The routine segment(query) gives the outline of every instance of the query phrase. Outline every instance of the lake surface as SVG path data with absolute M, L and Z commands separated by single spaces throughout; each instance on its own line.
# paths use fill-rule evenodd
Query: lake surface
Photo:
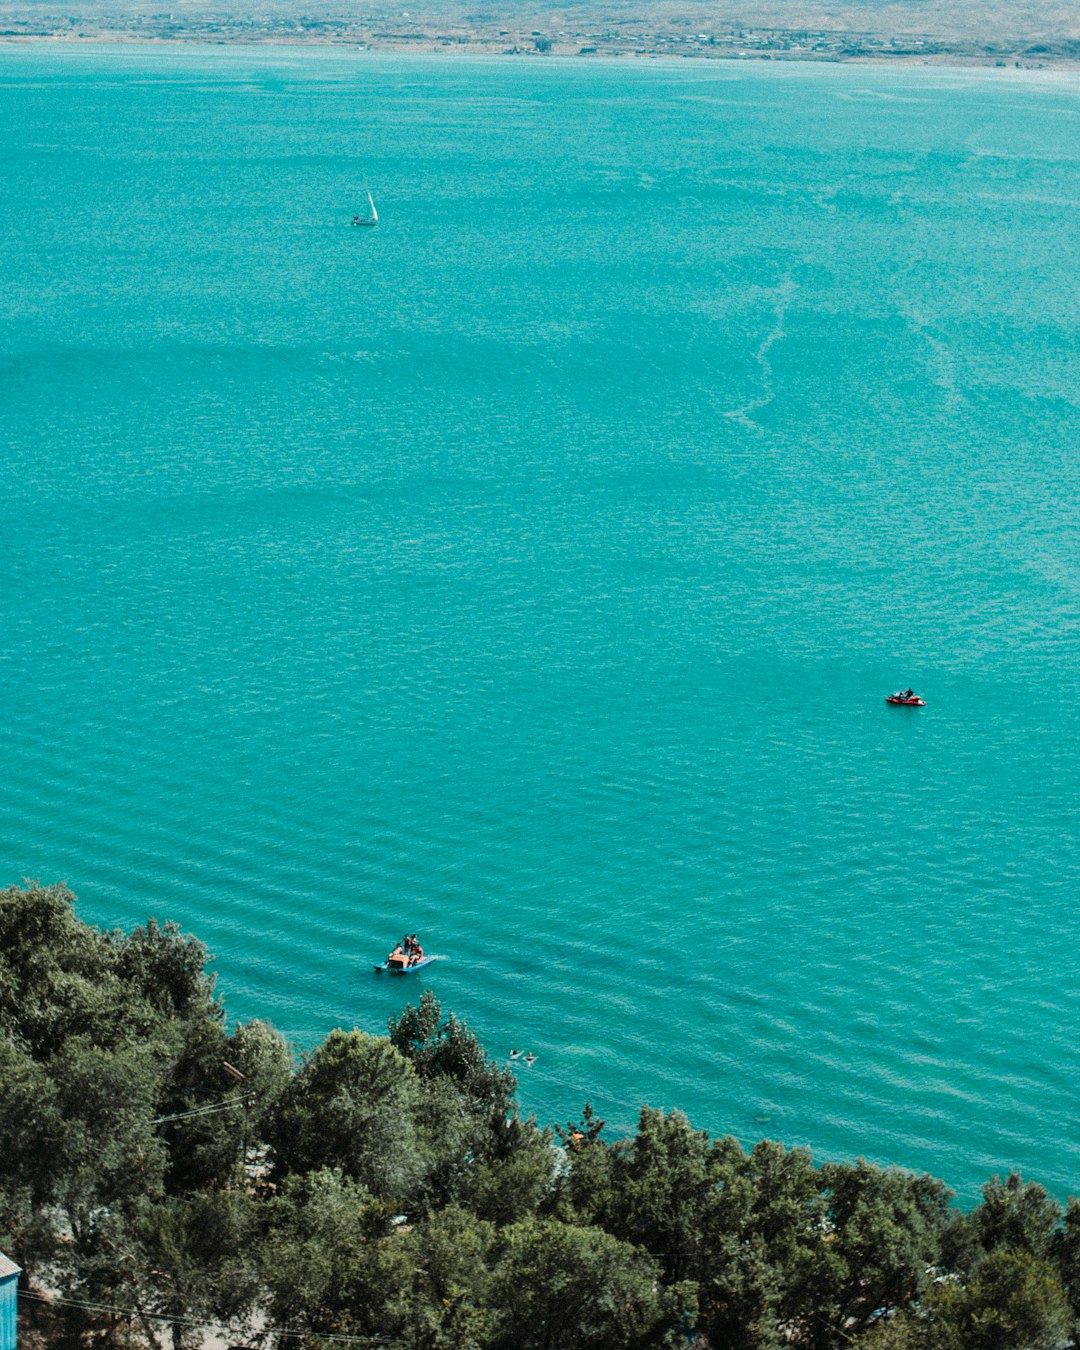
M 110 926 L 172 916 L 211 945 L 231 1017 L 266 1017 L 306 1047 L 339 1023 L 376 1030 L 427 984 L 498 1052 L 533 1049 L 519 1095 L 544 1121 L 576 1118 L 586 1097 L 617 1131 L 632 1128 L 640 1102 L 684 1109 L 699 1127 L 930 1170 L 969 1196 L 990 1173 L 1017 1165 L 1061 1194 L 1080 1188 L 1080 758 L 1080 306 L 1080 89 L 1063 78 L 1016 73 L 721 63 L 456 62 L 333 51 L 52 47 L 0 48 L 0 695 L 0 877 L 69 881 L 88 920 Z M 444 958 L 415 980 L 376 978 L 370 967 L 406 929 Z M 921 711 L 886 707 L 883 694 L 910 682 L 928 699 Z M 381 217 L 377 231 L 349 228 L 370 185 Z

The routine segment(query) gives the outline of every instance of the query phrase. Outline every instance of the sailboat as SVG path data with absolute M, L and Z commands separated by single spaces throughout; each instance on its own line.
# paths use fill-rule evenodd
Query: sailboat
M 352 224 L 354 226 L 375 227 L 378 223 L 378 216 L 370 190 L 368 190 L 367 194 L 370 210 L 370 218 L 362 218 L 358 215 L 353 217 Z

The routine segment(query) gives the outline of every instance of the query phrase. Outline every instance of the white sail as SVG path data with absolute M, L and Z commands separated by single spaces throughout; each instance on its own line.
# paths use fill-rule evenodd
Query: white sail
M 378 216 L 370 190 L 366 190 L 366 194 L 368 198 L 370 210 L 370 217 L 366 218 L 362 218 L 358 215 L 354 216 L 352 222 L 353 226 L 361 226 L 372 227 L 378 225 Z

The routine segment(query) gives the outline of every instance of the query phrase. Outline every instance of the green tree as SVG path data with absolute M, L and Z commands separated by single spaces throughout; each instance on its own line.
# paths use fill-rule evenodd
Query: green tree
M 1061 1208 L 1038 1183 L 1024 1183 L 1020 1172 L 1011 1172 L 1003 1183 L 996 1174 L 981 1189 L 983 1200 L 971 1213 L 970 1220 L 975 1239 L 984 1252 L 992 1252 L 1001 1246 L 1039 1256 L 1047 1256 L 1053 1247 L 1061 1218 Z
M 218 1019 L 205 1018 L 175 1030 L 174 1051 L 166 1070 L 157 1104 L 158 1113 L 166 1118 L 159 1129 L 168 1151 L 167 1190 L 176 1195 L 188 1194 L 203 1188 L 222 1186 L 236 1171 L 243 1120 L 240 1105 L 242 1094 L 239 1084 L 225 1069 L 228 1039 L 224 1028 Z M 230 1110 L 213 1110 L 233 1101 L 237 1105 Z
M 554 1184 L 556 1161 L 549 1132 L 538 1129 L 534 1121 L 513 1115 L 496 1130 L 495 1147 L 479 1148 L 471 1166 L 463 1173 L 456 1194 L 459 1202 L 466 1205 L 480 1217 L 502 1224 L 512 1223 L 536 1211 L 548 1196 Z
M 176 1037 L 174 1055 L 167 1070 L 158 1104 L 159 1115 L 175 1118 L 164 1120 L 160 1130 L 168 1149 L 167 1190 L 180 1196 L 206 1188 L 221 1188 L 237 1178 L 242 1155 L 249 1154 L 260 1139 L 278 1100 L 291 1081 L 293 1054 L 283 1038 L 265 1023 L 255 1022 L 239 1026 L 230 1037 L 217 1020 L 205 1018 L 187 1025 Z
M 274 1151 L 275 1169 L 280 1176 L 333 1167 L 362 1183 L 372 1194 L 403 1205 L 416 1189 L 423 1174 L 424 1162 L 418 1147 L 414 1123 L 420 1088 L 414 1068 L 387 1039 L 355 1031 L 334 1030 L 305 1062 L 272 1109 L 267 1122 L 267 1134 Z
M 8 1041 L 0 1038 L 0 1176 L 5 1184 L 27 1186 L 33 1203 L 39 1205 L 51 1203 L 54 1197 L 55 1171 L 50 1159 L 60 1145 L 63 1123 L 58 1104 L 58 1088 L 47 1067 Z
M 747 1156 L 734 1139 L 714 1145 L 717 1184 L 705 1217 L 702 1265 L 694 1274 L 701 1281 L 703 1313 L 711 1341 L 734 1350 L 758 1350 L 786 1344 L 788 1328 L 798 1323 L 810 1277 L 819 1257 L 827 1217 L 818 1174 L 806 1149 L 787 1150 L 775 1141 L 761 1141 Z
M 562 1153 L 549 1203 L 551 1213 L 565 1222 L 586 1226 L 602 1225 L 617 1213 L 614 1149 L 601 1137 L 605 1122 L 596 1118 L 590 1103 L 586 1101 L 580 1121 L 567 1123 L 566 1127 L 555 1127 L 562 1144 Z
M 96 1042 L 105 1047 L 125 1037 L 116 1029 L 137 1016 L 137 1009 L 124 1006 L 122 981 L 115 977 L 112 952 L 99 933 L 78 921 L 73 910 L 74 898 L 65 886 L 42 886 L 35 882 L 24 889 L 12 886 L 0 892 L 0 1026 L 5 1037 L 39 1061 L 47 1060 L 71 1036 L 84 1034 L 92 1023 Z
M 1050 1261 L 1027 1250 L 1000 1246 L 987 1255 L 968 1285 L 949 1281 L 938 1284 L 924 1303 L 932 1328 L 927 1334 L 931 1350 L 1015 1350 L 1055 1350 L 1066 1342 L 1071 1325 L 1071 1311 L 1059 1278 Z
M 451 1015 L 443 1022 L 440 1004 L 431 991 L 425 991 L 418 1007 L 407 1006 L 399 1018 L 389 1021 L 390 1041 L 415 1069 L 421 1083 L 416 1121 L 426 1162 L 425 1203 L 431 1206 L 459 1202 L 475 1209 L 480 1216 L 506 1224 L 534 1211 L 553 1186 L 555 1162 L 549 1134 L 518 1114 L 514 1100 L 516 1081 L 508 1069 L 491 1059 L 468 1025 Z
M 446 1078 L 453 1082 L 471 1114 L 488 1119 L 503 1120 L 513 1111 L 516 1079 L 510 1070 L 489 1057 L 477 1038 L 464 1023 L 450 1014 L 446 1021 L 441 1021 L 441 1007 L 433 992 L 426 990 L 417 1009 L 408 1005 L 399 1018 L 389 1020 L 390 1042 L 412 1063 L 420 1077 L 427 1079 Z
M 401 1307 L 401 1318 L 409 1344 L 416 1350 L 479 1350 L 489 1344 L 493 1331 L 494 1319 L 489 1304 L 491 1254 L 496 1240 L 496 1228 L 460 1206 L 451 1206 L 423 1221 L 414 1231 L 405 1236 L 408 1261 L 414 1272 L 413 1285 Z
M 224 1016 L 223 1007 L 214 994 L 214 978 L 206 971 L 210 959 L 207 947 L 196 938 L 183 934 L 175 922 L 159 925 L 152 917 L 144 927 L 137 927 L 128 935 L 115 931 L 106 935 L 115 952 L 114 969 L 130 996 L 137 991 L 158 1014 L 169 1020 L 192 1022 L 209 1018 L 220 1021 Z
M 142 1308 L 179 1319 L 201 1319 L 242 1330 L 261 1297 L 261 1284 L 253 1260 L 254 1202 L 240 1190 L 226 1191 L 207 1190 L 189 1198 L 169 1197 L 155 1204 L 144 1206 L 129 1236 L 138 1255 L 137 1269 L 145 1280 L 145 1287 L 138 1291 Z M 184 1321 L 173 1323 L 173 1350 L 180 1350 L 185 1340 Z
M 376 1197 L 359 1181 L 344 1175 L 339 1169 L 324 1169 L 288 1179 L 277 1195 L 265 1204 L 266 1234 L 259 1247 L 259 1261 L 269 1293 L 267 1312 L 275 1324 L 320 1332 L 362 1336 L 394 1336 L 403 1330 L 402 1294 L 413 1287 L 413 1263 L 403 1235 L 391 1225 L 391 1207 Z
M 85 1037 L 72 1037 L 49 1062 L 48 1071 L 55 1090 L 55 1107 L 63 1123 L 50 1159 L 53 1170 L 52 1201 L 61 1208 L 76 1245 L 90 1234 L 97 1212 L 103 1209 L 125 1211 L 146 1197 L 161 1194 L 166 1157 L 164 1147 L 151 1122 L 158 1088 L 158 1064 L 151 1048 L 135 1047 L 114 1051 L 104 1050 Z
M 1059 1235 L 1055 1253 L 1060 1276 L 1070 1302 L 1074 1321 L 1074 1339 L 1080 1328 L 1080 1201 L 1074 1197 L 1069 1199 L 1065 1210 L 1063 1225 Z
M 947 1221 L 950 1192 L 936 1179 L 872 1166 L 861 1159 L 852 1164 L 825 1163 L 821 1170 L 821 1183 L 828 1205 L 827 1226 L 798 1296 L 805 1333 L 814 1347 L 834 1347 L 868 1327 L 880 1311 L 909 1305 L 926 1286 L 938 1252 L 939 1239 Z
M 931 1317 L 924 1308 L 877 1319 L 870 1329 L 857 1342 L 867 1350 L 965 1350 L 959 1338 L 961 1333 L 953 1322 Z
M 492 1344 L 498 1350 L 601 1350 L 671 1344 L 681 1336 L 681 1314 L 696 1301 L 692 1285 L 662 1292 L 657 1264 L 644 1252 L 596 1228 L 579 1228 L 551 1220 L 529 1219 L 505 1229 L 500 1236 L 501 1253 L 494 1275 L 491 1301 L 497 1322 Z
M 29 1268 L 48 1260 L 50 1278 L 63 1288 L 93 1279 L 95 1269 L 111 1260 L 101 1241 L 102 1224 L 122 1225 L 138 1206 L 160 1194 L 168 1162 L 167 1142 L 153 1124 L 170 1064 L 194 1021 L 218 1015 L 210 984 L 204 977 L 205 949 L 170 926 L 144 929 L 129 940 L 121 934 L 104 934 L 78 920 L 73 897 L 65 887 L 32 885 L 0 891 L 0 1206 L 9 1245 Z M 169 976 L 180 952 L 186 973 L 182 982 Z
M 423 992 L 418 1006 L 406 1005 L 399 1017 L 389 1019 L 388 1032 L 391 1041 L 404 1056 L 415 1062 L 436 1039 L 441 1021 L 441 1004 L 433 992 L 429 988 Z
M 716 1155 L 707 1134 L 693 1129 L 679 1110 L 667 1114 L 645 1106 L 640 1113 L 638 1131 L 629 1146 L 615 1148 L 612 1188 L 615 1204 L 604 1225 L 622 1239 L 643 1247 L 660 1261 L 669 1283 L 686 1279 L 700 1264 L 703 1223 L 716 1185 Z
M 92 1301 L 133 1309 L 147 1341 L 153 1345 L 170 1338 L 174 1350 L 202 1342 L 194 1323 L 217 1323 L 242 1333 L 263 1292 L 255 1265 L 254 1202 L 240 1191 L 207 1191 L 193 1197 L 146 1200 L 124 1215 L 105 1210 L 96 1217 L 92 1239 L 87 1245 L 75 1292 Z

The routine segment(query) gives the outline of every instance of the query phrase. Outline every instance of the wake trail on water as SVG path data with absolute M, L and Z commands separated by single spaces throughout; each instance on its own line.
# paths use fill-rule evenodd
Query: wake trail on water
M 773 326 L 754 352 L 754 359 L 759 370 L 761 389 L 759 397 L 725 413 L 726 417 L 739 423 L 757 435 L 764 435 L 763 428 L 754 420 L 754 416 L 775 399 L 775 385 L 774 372 L 769 356 L 770 349 L 786 336 L 786 313 L 796 290 L 794 280 L 788 275 L 774 291 Z
M 964 401 L 957 377 L 955 356 L 948 342 L 937 335 L 940 319 L 927 313 L 917 304 L 899 297 L 896 304 L 897 312 L 923 346 L 931 380 L 936 386 L 943 391 L 947 408 L 954 411 Z

